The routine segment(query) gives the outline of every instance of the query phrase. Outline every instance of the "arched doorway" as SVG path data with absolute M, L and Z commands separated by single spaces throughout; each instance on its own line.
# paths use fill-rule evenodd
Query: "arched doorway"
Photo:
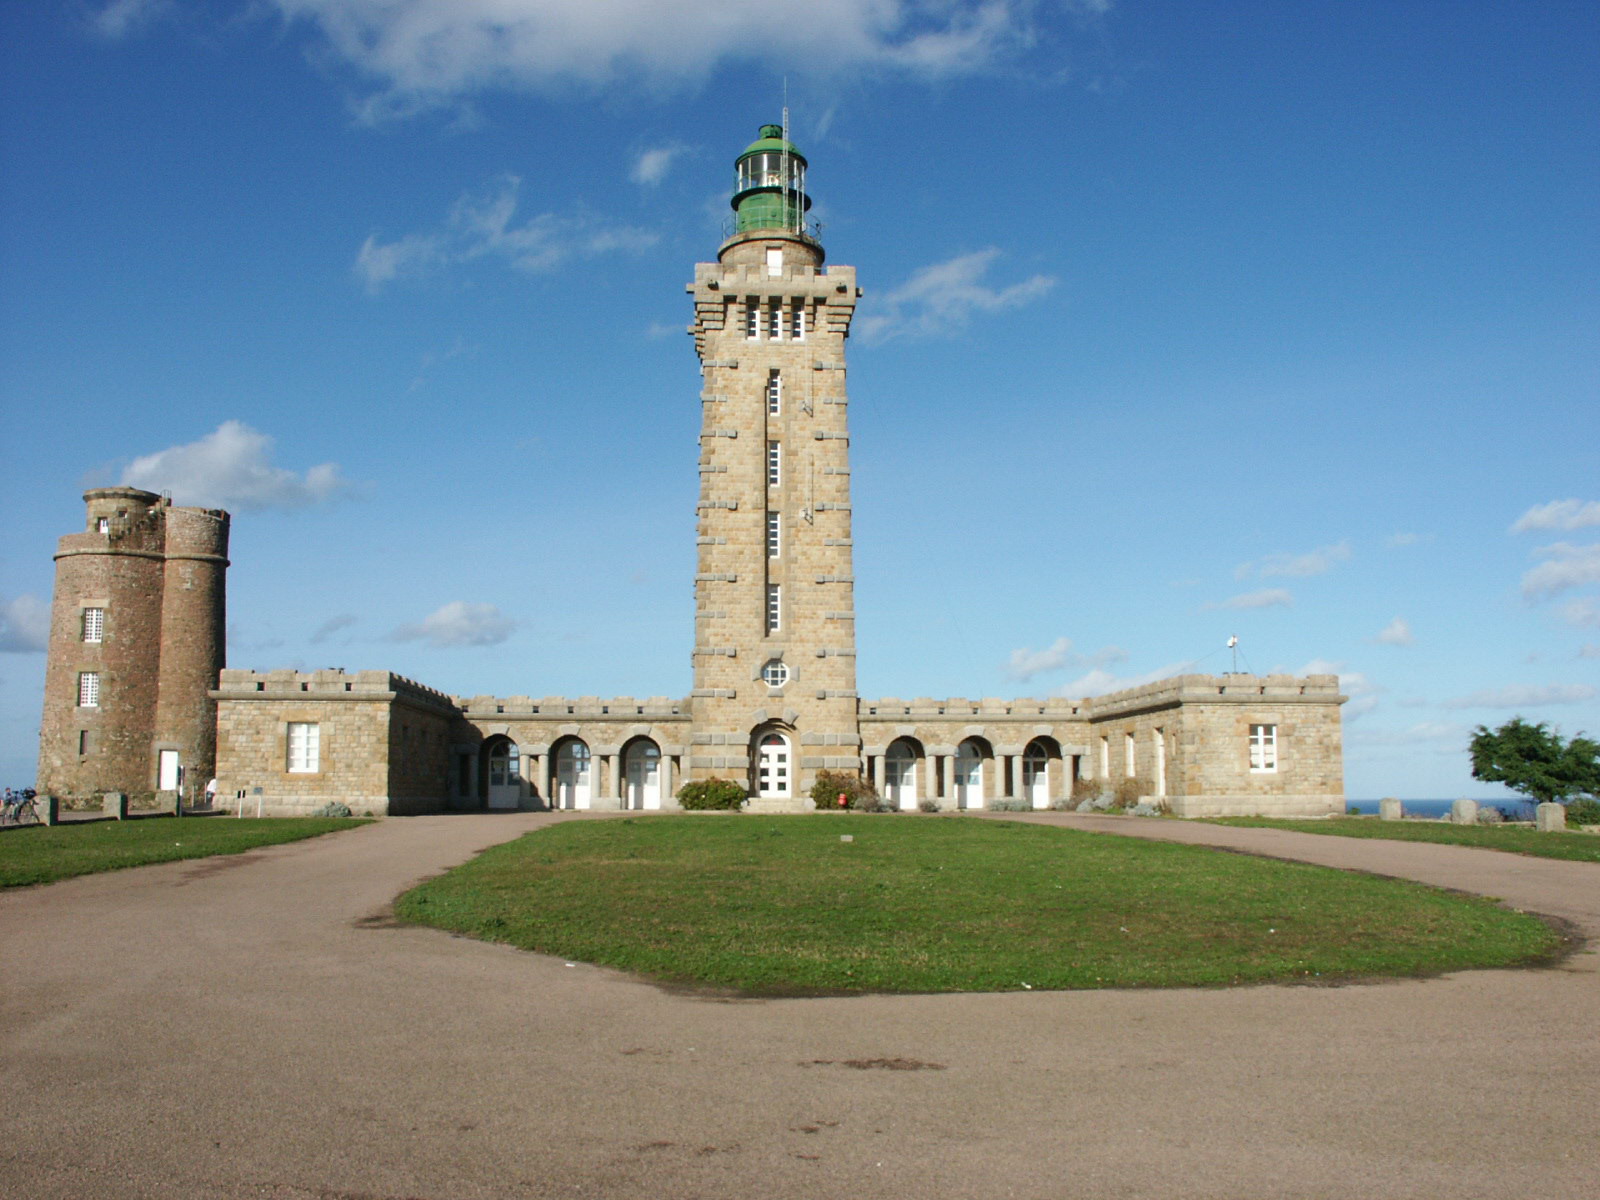
M 756 796 L 766 798 L 789 798 L 792 794 L 792 753 L 789 738 L 779 730 L 770 729 L 757 733 L 754 762 Z
M 520 750 L 508 737 L 494 737 L 485 743 L 481 752 L 483 756 L 484 804 L 489 810 L 515 810 L 520 806 L 522 786 Z
M 917 763 L 920 756 L 920 746 L 908 738 L 898 738 L 888 746 L 884 762 L 885 777 L 882 783 L 884 798 L 891 806 L 903 811 L 915 811 L 918 805 Z
M 983 767 L 987 746 L 981 739 L 967 738 L 958 745 L 954 763 L 955 800 L 958 808 L 979 809 L 984 807 L 984 772 Z
M 561 742 L 557 748 L 555 758 L 555 807 L 563 809 L 586 809 L 590 808 L 592 771 L 590 749 L 581 739 L 573 738 Z
M 1052 744 L 1044 738 L 1036 738 L 1027 745 L 1022 761 L 1021 798 L 1030 804 L 1033 809 L 1041 810 L 1049 807 L 1049 766 L 1052 755 Z
M 625 808 L 637 810 L 659 810 L 661 806 L 660 771 L 660 751 L 656 743 L 647 738 L 636 738 L 624 748 L 623 756 L 625 783 Z

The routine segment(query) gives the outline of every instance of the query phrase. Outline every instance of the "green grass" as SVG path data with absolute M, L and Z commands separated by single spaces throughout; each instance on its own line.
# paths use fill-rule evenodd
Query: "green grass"
M 1292 831 L 1337 836 L 1454 844 L 1571 861 L 1600 862 L 1600 836 L 1579 832 L 1542 832 L 1525 827 L 1455 825 L 1445 822 L 1408 820 L 1384 821 L 1368 817 L 1346 817 L 1321 820 L 1303 820 L 1239 817 L 1212 819 L 1211 823 L 1250 827 L 1278 828 Z
M 1563 939 L 1541 921 L 1482 900 L 1398 881 L 1194 847 L 1007 822 L 828 815 L 664 817 L 557 824 L 496 848 L 399 898 L 401 918 L 519 947 L 635 972 L 666 982 L 706 985 L 754 994 L 979 991 L 1227 984 L 1423 973 L 1533 962 L 1559 952 Z
M 154 818 L 26 827 L 0 832 L 0 888 L 52 882 L 74 876 L 162 862 L 241 853 L 261 846 L 290 842 L 370 823 L 361 819 L 313 818 L 271 818 L 246 820 L 215 818 Z

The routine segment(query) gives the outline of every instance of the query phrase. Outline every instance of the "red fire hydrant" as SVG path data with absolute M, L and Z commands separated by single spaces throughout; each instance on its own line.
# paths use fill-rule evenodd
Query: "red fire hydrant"
M 838 796 L 838 804 L 841 809 L 847 808 L 847 793 L 841 792 Z

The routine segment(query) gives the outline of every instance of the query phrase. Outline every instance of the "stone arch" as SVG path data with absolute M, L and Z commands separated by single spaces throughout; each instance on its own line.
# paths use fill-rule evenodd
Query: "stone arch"
M 1048 809 L 1052 795 L 1052 779 L 1060 776 L 1062 760 L 1061 744 L 1052 736 L 1040 735 L 1027 742 L 1021 761 L 1021 778 L 1018 782 L 1019 797 L 1034 809 Z
M 974 734 L 963 739 L 957 746 L 954 763 L 954 784 L 953 799 L 958 809 L 981 809 L 985 807 L 985 797 L 993 775 L 993 749 L 988 739 Z
M 552 782 L 550 793 L 551 807 L 559 809 L 588 809 L 593 806 L 595 765 L 590 747 L 581 737 L 570 735 L 559 739 L 551 748 Z
M 792 726 L 769 721 L 752 730 L 750 746 L 750 767 L 749 790 L 752 796 L 769 799 L 792 799 L 798 795 L 798 764 L 796 754 L 797 741 Z
M 663 808 L 663 778 L 661 746 L 652 738 L 641 733 L 623 744 L 619 758 L 622 781 L 620 791 L 623 809 L 654 811 Z
M 479 748 L 478 791 L 477 795 L 478 807 L 491 810 L 515 810 L 521 806 L 523 783 L 521 753 L 517 743 L 504 733 L 497 733 L 484 739 Z
M 886 749 L 883 762 L 884 768 L 883 779 L 879 781 L 883 800 L 902 811 L 916 811 L 922 795 L 927 762 L 925 748 L 920 740 L 912 736 L 901 736 L 894 739 Z

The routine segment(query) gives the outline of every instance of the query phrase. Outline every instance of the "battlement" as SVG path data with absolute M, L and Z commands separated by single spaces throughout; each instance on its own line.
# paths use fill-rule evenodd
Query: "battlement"
M 688 719 L 690 710 L 687 701 L 665 697 L 618 697 L 606 699 L 590 696 L 573 698 L 561 697 L 547 697 L 536 699 L 525 696 L 499 697 L 480 695 L 469 698 L 456 696 L 449 699 L 469 717 L 476 718 L 499 715 L 514 716 L 564 717 L 590 718 L 599 717 L 619 718 L 643 717 Z
M 1338 676 L 1325 674 L 1308 676 L 1229 674 L 1219 676 L 1194 674 L 1172 677 L 1082 701 L 1091 722 L 1153 708 L 1199 703 L 1259 703 L 1265 699 L 1275 703 L 1343 703 L 1346 698 L 1339 693 Z
M 243 669 L 225 669 L 220 672 L 219 685 L 212 698 L 227 700 L 255 699 L 376 700 L 405 699 L 422 706 L 458 712 L 461 707 L 452 696 L 389 671 L 369 670 L 348 673 L 341 667 L 306 672 L 284 669 L 261 672 Z
M 1010 699 L 986 698 L 979 700 L 958 697 L 943 699 L 919 698 L 908 701 L 897 698 L 868 699 L 860 701 L 860 715 L 862 719 L 908 717 L 977 717 L 989 719 L 1012 718 L 1068 718 L 1081 715 L 1081 709 L 1088 702 L 1062 698 L 1030 698 Z

